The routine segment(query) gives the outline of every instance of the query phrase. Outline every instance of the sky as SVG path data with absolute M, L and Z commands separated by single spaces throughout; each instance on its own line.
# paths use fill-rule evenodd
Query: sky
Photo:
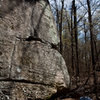
M 64 0 L 65 8 L 69 9 L 71 5 L 72 1 L 73 0 Z M 85 0 L 75 0 L 76 4 L 80 4 L 79 3 L 78 1 L 83 1 Z M 58 5 L 61 5 L 60 2 L 61 4 L 61 0 L 57 0 Z M 54 5 L 53 4 L 53 1 L 55 0 L 49 0 L 50 4 Z
M 69 6 L 71 4 L 72 0 L 64 0 L 65 5 Z M 58 4 L 60 4 L 58 3 L 62 0 L 57 0 Z M 55 0 L 49 0 L 51 2 Z M 76 0 L 76 4 L 77 2 L 78 0 Z M 81 1 L 82 1 L 84 0 L 79 0 Z
M 67 4 L 67 10 L 70 10 L 70 8 L 72 0 L 65 0 L 64 4 L 65 3 L 66 6 Z M 76 2 L 77 7 L 78 7 L 80 3 L 77 1 L 81 1 L 84 5 L 86 2 L 86 0 L 75 0 Z M 81 7 L 79 10 L 79 16 L 82 11 L 83 13 L 84 16 L 84 12 L 86 12 L 86 9 L 84 10 L 82 6 Z M 98 1 L 99 1 L 99 5 L 100 3 L 100 1 L 98 0 L 91 0 L 92 3 L 94 3 Z M 57 0 L 58 5 L 61 5 L 58 3 L 62 1 L 61 0 Z M 53 0 L 49 0 L 50 2 L 51 3 L 52 3 L 53 6 L 53 2 L 51 1 L 55 1 Z M 81 33 L 80 38 L 83 37 L 84 34 L 82 34 Z M 100 40 L 100 33 L 98 37 L 99 37 Z M 93 6 L 92 7 L 93 9 Z M 87 14 L 86 15 L 87 17 Z
M 64 4 L 65 2 L 65 5 L 70 5 L 70 4 L 72 0 L 65 0 Z M 58 3 L 62 0 L 57 0 L 58 4 L 60 4 Z M 49 0 L 51 2 L 54 0 Z

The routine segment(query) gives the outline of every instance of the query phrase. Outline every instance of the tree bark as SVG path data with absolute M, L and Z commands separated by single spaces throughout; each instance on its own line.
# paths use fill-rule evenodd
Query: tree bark
M 62 26 L 63 16 L 64 4 L 64 0 L 61 1 L 62 5 L 61 12 L 61 16 L 59 28 L 60 36 L 60 52 L 62 55 L 63 49 L 62 36 Z
M 73 19 L 72 21 L 73 13 L 73 9 L 71 9 L 71 57 L 72 67 L 73 73 L 74 71 L 74 54 L 73 45 L 74 47 L 73 42 L 73 38 L 74 40 L 73 35 Z
M 79 62 L 78 59 L 79 61 L 78 56 L 78 37 L 77 24 L 77 16 L 76 11 L 75 0 L 73 0 L 73 7 L 74 19 L 74 27 L 75 39 L 75 44 L 76 56 L 76 76 L 79 76 Z
M 97 87 L 96 79 L 96 75 L 95 62 L 94 49 L 93 35 L 93 28 L 92 17 L 90 4 L 90 0 L 87 0 L 88 12 L 88 18 L 89 24 L 90 34 L 90 38 L 91 52 L 91 56 L 92 66 L 94 74 L 93 73 L 94 79 L 94 83 L 95 87 L 94 90 L 96 95 L 96 99 L 97 97 L 98 99 L 96 91 Z
M 88 72 L 88 76 L 89 75 L 90 67 L 88 66 L 87 57 L 87 35 L 86 22 L 86 18 L 83 23 L 84 23 L 84 30 L 85 38 L 84 36 L 85 44 L 85 52 L 84 50 L 85 54 L 85 66 Z

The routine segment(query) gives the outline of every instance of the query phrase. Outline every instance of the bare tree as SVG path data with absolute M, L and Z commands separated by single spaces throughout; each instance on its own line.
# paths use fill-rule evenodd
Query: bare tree
M 63 16 L 64 4 L 64 0 L 61 0 L 62 7 L 61 10 L 60 20 L 59 27 L 60 39 L 60 53 L 62 54 L 63 49 L 62 36 L 62 28 Z
M 74 16 L 74 29 L 75 39 L 75 43 L 76 57 L 76 76 L 79 76 L 79 65 L 78 52 L 78 37 L 77 24 L 77 16 L 76 9 L 75 0 L 73 0 L 72 3 L 73 12 Z
M 85 37 L 84 36 L 85 44 L 85 52 L 84 50 L 85 54 L 85 66 L 88 72 L 88 75 L 90 70 L 90 69 L 88 65 L 87 58 L 87 34 L 86 23 L 86 19 L 83 20 L 84 27 L 84 31 Z
M 59 12 L 57 2 L 57 0 L 54 0 L 56 13 L 56 17 L 57 29 L 59 32 Z
M 74 52 L 73 48 L 74 50 L 73 45 L 74 47 L 73 42 L 74 42 L 73 39 L 74 39 L 73 36 L 73 18 L 72 20 L 73 14 L 73 8 L 71 8 L 71 54 L 72 58 L 71 56 L 72 68 L 74 72 Z
M 98 99 L 96 91 L 97 89 L 97 84 L 96 80 L 97 82 L 96 78 L 96 74 L 95 61 L 94 48 L 93 34 L 93 29 L 92 16 L 91 11 L 90 0 L 87 0 L 88 12 L 88 16 L 89 26 L 90 34 L 90 38 L 91 42 L 90 40 L 91 48 L 91 54 L 92 66 L 93 70 L 94 74 L 93 72 L 94 79 L 94 83 L 95 87 L 94 92 L 95 90 L 96 98 Z

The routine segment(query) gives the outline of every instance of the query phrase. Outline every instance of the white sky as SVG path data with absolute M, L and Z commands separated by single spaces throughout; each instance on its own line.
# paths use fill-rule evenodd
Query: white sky
M 69 5 L 72 1 L 73 0 L 65 0 L 64 4 L 65 2 L 65 5 Z M 57 0 L 58 4 L 60 4 L 58 3 L 62 0 Z M 50 2 L 54 0 L 49 0 Z
M 65 5 L 69 5 L 68 6 L 71 4 L 72 0 L 64 0 Z M 58 3 L 62 0 L 57 0 L 58 4 L 60 4 Z M 78 0 L 76 0 L 75 1 L 77 5 L 78 2 Z M 55 0 L 49 0 L 51 2 Z M 79 1 L 83 1 L 85 0 L 80 0 Z M 92 0 L 92 1 L 93 1 L 94 0 Z M 97 1 L 98 0 L 96 0 L 96 1 Z
M 64 0 L 65 8 L 67 6 L 68 9 L 71 4 L 72 0 Z M 57 0 L 58 5 L 60 5 L 61 1 L 62 0 Z M 53 5 L 53 1 L 55 0 L 49 0 L 52 5 Z M 78 1 L 78 0 L 75 0 L 76 4 L 80 3 Z M 85 0 L 81 0 L 79 1 L 83 1 Z

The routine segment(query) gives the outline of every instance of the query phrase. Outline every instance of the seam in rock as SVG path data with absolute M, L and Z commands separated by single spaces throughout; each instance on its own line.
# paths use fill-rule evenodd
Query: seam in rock
M 30 36 L 27 38 L 16 37 L 16 38 L 21 40 L 22 41 L 28 41 L 29 42 L 34 41 L 38 41 L 44 44 L 51 46 L 51 48 L 57 50 L 58 52 L 58 45 L 51 43 L 50 42 L 37 37 L 31 36 Z
M 54 87 L 53 84 L 47 84 L 39 82 L 33 82 L 29 80 L 19 79 L 21 80 L 16 79 L 12 79 L 6 78 L 8 79 L 0 79 L 0 82 L 11 82 L 20 83 L 33 84 L 41 85 L 46 86 Z

